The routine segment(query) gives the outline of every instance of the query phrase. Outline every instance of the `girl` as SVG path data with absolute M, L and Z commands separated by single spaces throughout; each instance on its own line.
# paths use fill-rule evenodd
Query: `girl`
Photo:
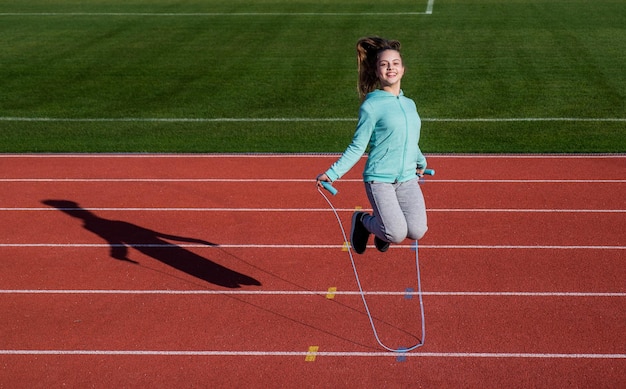
M 407 238 L 418 240 L 428 231 L 424 199 L 418 181 L 426 166 L 426 160 L 418 145 L 421 123 L 415 103 L 403 94 L 400 85 L 405 70 L 400 52 L 400 42 L 376 37 L 365 37 L 357 42 L 358 90 L 362 102 L 357 126 L 352 142 L 337 161 L 324 173 L 317 176 L 317 185 L 321 185 L 321 181 L 333 182 L 347 173 L 359 160 L 369 146 L 368 157 L 363 175 L 367 195 L 373 209 L 373 215 L 358 211 L 353 214 L 350 237 L 352 248 L 361 255 L 366 249 L 370 233 L 375 235 L 375 246 L 381 253 L 388 250 L 390 243 L 399 243 Z

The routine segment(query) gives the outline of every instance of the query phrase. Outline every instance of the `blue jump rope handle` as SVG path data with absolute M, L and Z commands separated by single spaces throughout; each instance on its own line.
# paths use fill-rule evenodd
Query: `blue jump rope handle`
M 325 181 L 321 181 L 322 186 L 334 196 L 338 194 L 338 190 L 334 188 L 330 182 Z M 435 170 L 431 169 L 425 169 L 423 173 L 425 175 L 435 176 Z
M 338 190 L 334 188 L 330 182 L 325 181 L 321 181 L 322 186 L 334 196 L 335 195 L 337 195 L 338 191 Z

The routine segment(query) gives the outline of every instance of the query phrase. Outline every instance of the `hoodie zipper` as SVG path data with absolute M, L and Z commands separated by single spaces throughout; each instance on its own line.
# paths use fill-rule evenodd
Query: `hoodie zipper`
M 400 178 L 402 177 L 402 173 L 404 172 L 405 168 L 407 149 L 408 131 L 408 120 L 405 109 L 404 108 L 400 99 L 400 96 L 397 96 L 396 98 L 403 114 L 405 124 L 404 143 L 402 159 L 401 167 L 395 181 L 397 183 Z

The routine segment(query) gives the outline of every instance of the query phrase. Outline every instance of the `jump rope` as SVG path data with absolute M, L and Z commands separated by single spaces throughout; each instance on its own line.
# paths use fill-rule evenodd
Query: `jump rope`
M 363 304 L 369 320 L 372 331 L 377 342 L 380 346 L 388 351 L 402 353 L 409 352 L 418 348 L 424 345 L 426 333 L 425 328 L 425 319 L 423 297 L 421 286 L 421 280 L 418 250 L 418 243 L 416 239 L 415 243 L 415 259 L 417 278 L 417 293 L 419 300 L 421 320 L 421 330 L 422 334 L 419 343 L 409 347 L 393 348 L 386 345 L 380 340 L 377 330 L 362 287 L 350 244 L 348 244 L 348 239 L 340 218 L 336 209 L 330 200 L 322 190 L 318 187 L 316 188 L 329 205 L 335 216 L 340 228 L 350 259 L 355 278 Z M 329 182 L 323 181 L 321 183 L 324 188 L 333 195 L 337 195 L 338 191 Z M 434 175 L 435 171 L 427 168 L 424 172 L 425 175 Z

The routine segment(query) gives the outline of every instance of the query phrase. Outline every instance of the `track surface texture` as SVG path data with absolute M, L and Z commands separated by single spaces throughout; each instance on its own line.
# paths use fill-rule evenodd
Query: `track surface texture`
M 408 353 L 388 352 L 376 342 L 354 275 L 348 249 L 332 210 L 316 188 L 314 178 L 336 159 L 335 155 L 0 155 L 0 388 L 99 387 L 251 387 L 598 388 L 626 388 L 626 157 L 622 155 L 431 155 L 428 164 L 437 174 L 421 183 L 428 209 L 429 230 L 418 246 L 426 334 L 422 334 L 414 242 L 406 241 L 381 254 L 372 245 L 354 260 L 380 341 L 398 350 L 424 340 L 424 346 Z M 340 194 L 329 197 L 347 232 L 354 209 L 370 209 L 360 177 L 364 160 L 335 185 Z

